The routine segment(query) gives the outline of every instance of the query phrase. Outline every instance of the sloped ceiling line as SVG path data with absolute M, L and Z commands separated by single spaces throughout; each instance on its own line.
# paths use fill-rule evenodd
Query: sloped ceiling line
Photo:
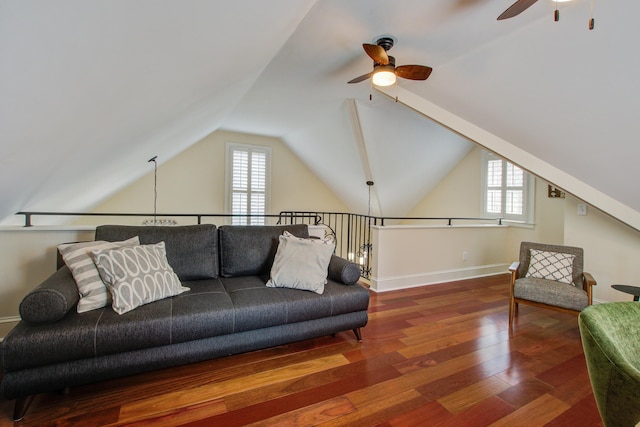
M 388 88 L 375 88 L 389 97 L 455 132 L 460 135 L 518 165 L 533 174 L 544 179 L 548 182 L 561 188 L 568 193 L 588 203 L 614 218 L 635 229 L 640 231 L 640 212 L 599 191 L 574 177 L 508 142 L 403 88 L 397 87 L 392 91 Z
M 346 100 L 347 107 L 356 145 L 357 150 L 364 174 L 366 182 L 374 182 L 374 184 L 369 189 L 370 193 L 369 207 L 371 211 L 369 214 L 376 216 L 381 216 L 381 209 L 375 186 L 375 182 L 369 159 L 360 119 L 355 99 L 351 98 Z

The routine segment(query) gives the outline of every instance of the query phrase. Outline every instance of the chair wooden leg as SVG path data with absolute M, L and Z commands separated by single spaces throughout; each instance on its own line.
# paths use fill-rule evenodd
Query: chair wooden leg
M 13 421 L 16 422 L 21 421 L 24 417 L 28 409 L 34 398 L 34 395 L 28 395 L 28 396 L 17 398 L 15 402 L 14 408 Z
M 358 342 L 362 342 L 361 329 L 362 328 L 354 328 L 353 331 Z
M 509 317 L 509 333 L 511 336 L 513 332 L 512 323 L 513 325 L 514 312 L 517 308 L 517 304 L 515 304 L 513 293 L 510 298 Z

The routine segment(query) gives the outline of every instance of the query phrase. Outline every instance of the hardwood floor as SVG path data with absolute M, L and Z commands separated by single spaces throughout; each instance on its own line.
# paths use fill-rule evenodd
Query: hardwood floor
M 266 426 L 340 425 L 393 427 L 408 426 L 601 426 L 588 377 L 575 316 L 522 305 L 514 326 L 514 338 L 508 336 L 508 274 L 372 295 L 369 324 L 362 330 L 364 343 L 357 343 L 352 333 L 348 332 L 289 345 L 76 388 L 65 395 L 37 395 L 21 426 L 178 426 L 230 426 L 243 425 Z M 0 426 L 11 425 L 12 402 L 0 401 Z

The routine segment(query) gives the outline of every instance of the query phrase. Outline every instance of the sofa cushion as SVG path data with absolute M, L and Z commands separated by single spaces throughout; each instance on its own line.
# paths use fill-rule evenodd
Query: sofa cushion
M 91 252 L 100 275 L 112 295 L 113 300 L 112 309 L 119 314 L 123 314 L 143 305 L 179 294 L 189 290 L 189 288 L 182 286 L 179 279 L 167 261 L 164 241 L 153 245 L 143 245 L 113 249 L 99 249 Z
M 307 224 L 298 224 L 296 225 L 272 226 L 221 226 L 219 230 L 220 258 L 220 272 L 222 277 L 229 277 L 260 274 L 269 274 L 277 249 L 279 237 L 285 230 L 298 237 L 309 238 Z
M 270 274 L 270 278 L 266 284 L 267 287 L 281 287 L 311 291 L 322 295 L 327 280 L 328 266 L 335 248 L 335 244 L 319 239 L 307 239 L 295 237 L 286 230 L 283 235 L 279 236 L 279 243 Z
M 294 323 L 353 312 L 367 310 L 369 299 L 369 291 L 359 286 L 345 286 L 328 279 L 323 295 L 312 292 L 302 292 L 296 289 L 282 288 L 269 288 L 264 285 L 268 276 L 239 276 L 237 277 L 220 279 L 226 289 L 235 309 L 235 319 L 234 332 L 238 332 L 290 323 Z
M 144 245 L 165 241 L 168 262 L 182 281 L 207 279 L 218 277 L 218 255 L 216 226 L 211 224 L 202 224 L 186 226 L 136 226 L 104 225 L 96 228 L 95 239 L 111 241 L 123 240 L 135 236 L 139 236 L 140 243 Z
M 78 290 L 68 267 L 64 266 L 47 279 L 37 287 L 28 293 L 22 300 L 19 306 L 19 312 L 23 321 L 33 325 L 44 324 L 58 321 L 64 317 L 70 309 L 74 307 L 79 299 Z
M 111 303 L 111 296 L 101 278 L 93 260 L 90 255 L 92 250 L 105 249 L 113 249 L 121 247 L 139 245 L 139 238 L 136 236 L 125 241 L 119 242 L 93 241 L 58 245 L 58 250 L 63 260 L 70 270 L 76 283 L 80 298 L 77 305 L 77 312 L 80 313 L 104 307 Z
M 528 277 L 516 279 L 514 286 L 514 297 L 566 308 L 569 309 L 579 311 L 588 306 L 588 295 L 584 290 L 573 285 L 551 280 Z

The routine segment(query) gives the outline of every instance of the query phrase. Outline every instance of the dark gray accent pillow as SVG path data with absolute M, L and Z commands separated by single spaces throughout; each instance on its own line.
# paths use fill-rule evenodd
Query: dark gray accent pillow
M 296 237 L 309 238 L 308 227 L 305 223 L 294 225 L 272 226 L 219 226 L 220 252 L 220 272 L 222 277 L 230 277 L 261 274 L 269 274 L 272 266 L 279 242 L 279 237 L 286 230 Z
M 105 225 L 97 227 L 95 240 L 117 241 L 124 240 L 138 235 L 141 245 L 148 245 L 165 241 L 167 260 L 181 281 L 209 279 L 218 277 L 218 255 L 216 226 L 211 224 L 201 224 L 186 226 L 139 226 Z
M 67 313 L 71 309 L 76 305 L 79 299 L 78 289 L 71 273 L 68 267 L 64 266 L 48 278 L 24 297 L 19 306 L 19 313 L 24 322 L 34 325 L 52 323 L 62 319 Z
M 361 274 L 360 268 L 358 264 L 349 261 L 343 258 L 333 255 L 330 262 L 328 270 L 328 277 L 332 280 L 349 285 L 355 284 L 359 281 Z

